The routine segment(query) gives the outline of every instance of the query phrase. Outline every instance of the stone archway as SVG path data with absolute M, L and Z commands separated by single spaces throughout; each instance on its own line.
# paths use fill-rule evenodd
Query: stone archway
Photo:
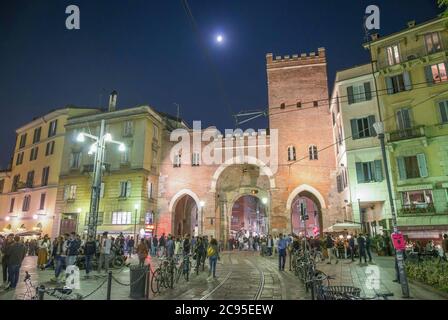
M 201 222 L 202 218 L 200 215 L 199 205 L 200 201 L 196 194 L 190 190 L 186 189 L 182 189 L 171 199 L 169 206 L 172 221 L 171 226 L 171 233 L 176 236 L 183 236 L 186 234 L 197 235 L 201 226 Z

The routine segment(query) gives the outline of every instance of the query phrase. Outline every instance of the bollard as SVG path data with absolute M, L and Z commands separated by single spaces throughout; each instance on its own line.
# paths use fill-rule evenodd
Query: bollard
M 110 271 L 108 272 L 108 276 L 107 293 L 107 300 L 111 300 L 111 295 L 112 279 L 112 271 Z
M 40 286 L 39 286 L 37 290 L 38 292 L 38 300 L 44 300 L 45 291 L 45 287 L 46 286 L 42 285 Z
M 147 276 L 146 293 L 146 299 L 149 300 L 150 286 L 151 269 L 150 264 L 148 264 L 148 272 Z

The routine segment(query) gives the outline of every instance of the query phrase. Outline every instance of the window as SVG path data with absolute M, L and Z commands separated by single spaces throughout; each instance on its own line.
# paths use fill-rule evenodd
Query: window
M 412 85 L 410 77 L 409 72 L 405 71 L 404 73 L 394 76 L 390 77 L 386 77 L 386 82 L 387 90 L 388 94 L 393 94 L 405 91 L 408 91 L 412 89 Z
M 153 199 L 153 183 L 148 181 L 147 185 L 148 191 L 147 190 L 148 194 L 148 199 Z
M 30 204 L 31 200 L 31 195 L 26 195 L 24 198 L 22 207 L 22 211 L 24 212 L 29 211 Z
M 399 177 L 401 180 L 408 179 L 426 177 L 428 177 L 428 171 L 427 167 L 425 154 L 421 153 L 423 154 L 418 154 L 414 156 L 402 157 L 398 157 L 397 160 L 398 165 Z
M 193 152 L 192 157 L 192 166 L 199 166 L 200 164 L 200 153 L 198 152 Z
M 173 167 L 181 167 L 181 154 L 179 153 L 175 155 L 174 154 L 174 158 Z
M 41 193 L 40 201 L 39 210 L 44 210 L 45 206 L 46 193 Z
M 296 151 L 294 146 L 289 146 L 288 149 L 288 161 L 295 161 L 296 159 Z
M 50 122 L 49 127 L 48 133 L 48 137 L 51 137 L 56 135 L 57 127 L 57 120 L 54 120 Z
M 132 222 L 131 216 L 131 212 L 113 212 L 112 215 L 112 224 L 116 225 L 120 225 L 131 224 Z
M 448 123 L 448 100 L 444 100 L 446 101 L 439 102 L 439 109 L 441 118 L 441 122 L 444 123 Z
M 301 108 L 302 106 L 302 102 L 298 101 L 300 102 L 297 102 L 296 106 L 298 107 L 296 108 Z
M 336 121 L 334 112 L 332 112 L 332 119 L 333 127 L 336 123 Z
M 123 123 L 123 136 L 125 137 L 132 136 L 133 134 L 133 121 L 128 120 Z
M 1 179 L 0 182 L 0 194 L 3 193 L 4 189 L 4 184 L 5 180 L 3 179 Z
M 30 157 L 30 161 L 33 161 L 37 159 L 38 153 L 38 147 L 33 148 L 31 150 Z
M 448 80 L 447 72 L 446 70 L 447 68 L 445 63 L 439 63 L 434 65 L 426 66 L 425 68 L 426 80 L 429 86 L 430 85 L 446 81 Z
M 77 185 L 65 185 L 64 188 L 64 200 L 74 200 L 76 199 L 76 195 Z
M 38 142 L 40 141 L 41 131 L 41 127 L 34 129 L 33 140 L 33 144 Z
M 429 54 L 441 51 L 442 48 L 439 34 L 438 32 L 434 32 L 432 33 L 426 34 L 424 40 L 425 40 L 425 44 L 427 51 L 428 55 Z
M 349 104 L 352 104 L 364 101 L 371 100 L 372 96 L 371 93 L 371 89 L 370 82 L 366 82 L 362 84 L 359 84 L 347 87 L 347 91 L 348 101 Z
M 9 213 L 12 213 L 14 210 L 15 198 L 11 198 L 10 203 Z
M 398 44 L 396 44 L 386 48 L 387 54 L 388 64 L 391 66 L 400 63 L 401 59 L 400 58 L 399 48 Z
M 373 127 L 373 125 L 375 122 L 375 117 L 376 116 L 372 115 L 367 117 L 358 119 L 351 119 L 350 121 L 351 123 L 352 137 L 354 140 L 357 139 L 365 138 L 369 137 L 376 136 L 376 133 Z
M 130 155 L 131 151 L 129 146 L 126 146 L 126 149 L 122 152 L 121 153 L 121 164 L 128 164 L 130 161 Z
M 12 185 L 11 192 L 14 192 L 18 190 L 20 179 L 20 174 L 13 176 L 13 181 Z
M 286 105 L 287 104 L 283 103 L 280 105 L 280 109 L 285 109 Z
M 42 173 L 42 175 L 41 186 L 45 186 L 48 185 L 49 173 L 50 167 L 44 167 Z
M 80 167 L 81 153 L 82 152 L 72 152 L 70 156 L 70 164 L 69 164 L 71 169 L 75 169 Z
M 318 107 L 318 101 L 313 101 L 313 105 L 314 107 Z
M 33 187 L 34 179 L 34 172 L 35 174 L 34 169 L 33 171 L 29 171 L 27 174 L 26 186 L 27 188 L 31 188 Z
M 429 190 L 422 190 L 412 191 L 402 192 L 402 203 L 404 208 L 427 208 L 428 206 L 433 204 L 433 201 L 432 190 L 427 189 Z
M 318 160 L 318 153 L 317 146 L 313 145 L 312 144 L 309 148 L 309 159 L 312 160 Z
M 23 163 L 24 153 L 25 152 L 21 152 L 17 154 L 16 163 L 16 165 L 21 165 Z
M 412 124 L 410 111 L 408 108 L 405 108 L 397 110 L 396 115 L 397 126 L 399 130 L 403 130 L 412 128 Z
M 383 177 L 382 160 L 375 160 L 368 162 L 356 162 L 357 183 L 379 182 L 383 181 Z
M 337 180 L 337 190 L 340 194 L 344 189 L 342 179 L 342 175 L 340 174 L 338 174 L 336 178 Z
M 155 124 L 153 127 L 153 138 L 154 140 L 158 140 L 159 134 L 159 129 Z
M 46 150 L 45 154 L 46 156 L 51 155 L 55 152 L 54 151 L 55 141 L 51 141 L 46 144 Z
M 130 197 L 131 193 L 131 181 L 120 181 L 119 189 L 120 191 L 119 197 L 124 198 Z
M 25 147 L 26 143 L 27 134 L 26 133 L 22 135 L 21 135 L 20 139 L 19 148 L 20 149 Z

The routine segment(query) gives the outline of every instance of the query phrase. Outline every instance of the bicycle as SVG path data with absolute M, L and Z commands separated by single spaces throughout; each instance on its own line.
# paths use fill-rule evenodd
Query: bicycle
M 159 293 L 161 288 L 174 288 L 174 274 L 177 273 L 176 270 L 175 262 L 173 258 L 162 258 L 161 263 L 158 267 L 153 273 L 151 280 L 151 291 L 155 294 Z
M 185 254 L 180 265 L 179 264 L 178 271 L 176 281 L 177 282 L 180 280 L 181 274 L 188 283 L 189 280 L 189 275 L 191 267 L 191 262 L 190 260 L 191 254 Z

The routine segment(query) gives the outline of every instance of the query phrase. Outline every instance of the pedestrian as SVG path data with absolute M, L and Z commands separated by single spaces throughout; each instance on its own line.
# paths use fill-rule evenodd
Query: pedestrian
M 448 261 L 448 234 L 444 234 L 443 237 L 442 243 L 443 255 L 443 259 L 446 261 Z
M 158 239 L 157 235 L 154 235 L 152 238 L 151 254 L 152 256 L 156 256 L 158 248 Z
M 111 250 L 112 244 L 112 240 L 108 238 L 108 233 L 104 231 L 100 244 L 99 252 L 100 252 L 98 267 L 98 274 L 101 274 L 101 270 L 104 263 L 104 268 L 107 275 L 109 268 L 109 261 Z
M 369 263 L 373 262 L 372 261 L 371 250 L 372 241 L 371 238 L 369 234 L 366 234 L 365 249 L 367 250 L 365 250 L 369 259 Z
M 272 237 L 272 235 L 268 235 L 267 244 L 267 252 L 268 256 L 272 256 L 273 253 L 274 241 Z
M 362 259 L 363 257 L 365 262 L 367 265 L 366 247 L 366 239 L 363 234 L 360 234 L 358 238 L 359 256 L 359 264 L 362 264 Z
M 173 237 L 169 234 L 167 239 L 168 239 L 166 243 L 166 251 L 167 257 L 172 258 L 174 255 L 174 244 Z
M 89 279 L 90 277 L 89 275 L 92 270 L 92 262 L 93 258 L 96 254 L 97 249 L 96 245 L 96 241 L 94 240 L 93 236 L 89 235 L 86 242 L 84 243 L 83 248 L 85 259 L 86 279 Z
M 128 251 L 128 255 L 130 259 L 134 250 L 135 240 L 134 242 L 134 237 L 130 236 L 132 237 L 128 240 L 128 246 L 127 244 Z
M 9 289 L 15 289 L 17 285 L 19 279 L 20 269 L 23 261 L 26 255 L 25 245 L 20 241 L 20 237 L 16 235 L 14 238 L 14 242 L 9 245 L 6 250 L 7 263 L 8 267 Z
M 278 243 L 279 264 L 279 271 L 284 271 L 285 264 L 286 260 L 286 251 L 288 244 L 286 238 L 284 238 L 282 233 L 280 233 Z
M 332 238 L 330 234 L 327 234 L 326 242 L 326 246 L 329 259 L 330 260 L 326 263 L 329 264 L 331 264 L 331 259 L 334 258 L 336 259 L 336 265 L 339 261 L 338 259 L 335 255 L 335 242 L 333 238 Z
M 213 274 L 213 278 L 216 278 L 216 265 L 218 260 L 220 260 L 219 252 L 218 248 L 218 244 L 216 240 L 217 239 L 212 238 L 207 249 L 207 256 L 209 259 L 209 267 L 210 265 L 209 273 L 209 280 Z
M 175 241 L 175 244 L 174 255 L 176 259 L 177 262 L 182 253 L 182 243 L 179 237 L 177 237 Z
M 68 266 L 75 265 L 77 257 L 79 253 L 79 250 L 81 246 L 81 242 L 78 238 L 75 232 L 72 232 L 68 240 L 67 245 L 67 259 L 66 266 Z
M 141 240 L 137 248 L 137 253 L 139 261 L 139 265 L 140 267 L 144 267 L 146 258 L 147 258 L 148 254 L 148 249 L 143 238 Z
M 2 265 L 3 281 L 3 285 L 5 288 L 9 286 L 10 281 L 8 277 L 8 258 L 6 254 L 6 252 L 8 248 L 14 241 L 14 236 L 13 234 L 9 234 L 3 242 L 1 252 L 2 250 Z
M 191 244 L 190 239 L 190 235 L 188 234 L 186 234 L 183 243 L 183 254 L 184 258 L 185 256 L 190 254 Z
M 42 270 L 44 270 L 45 265 L 47 264 L 49 248 L 50 246 L 50 242 L 47 235 L 46 234 L 43 238 L 38 240 L 38 252 L 37 267 L 41 269 Z
M 162 257 L 164 256 L 165 252 L 166 241 L 165 238 L 165 233 L 163 233 L 158 242 L 159 248 L 159 256 Z
M 59 236 L 56 241 L 57 242 L 53 245 L 53 249 L 52 254 L 55 266 L 55 277 L 50 280 L 56 282 L 60 281 L 59 280 L 59 277 L 65 264 L 66 255 L 65 254 L 64 244 L 65 242 L 63 237 Z
M 353 235 L 350 235 L 349 244 L 350 257 L 352 262 L 354 262 L 355 243 L 355 239 Z

